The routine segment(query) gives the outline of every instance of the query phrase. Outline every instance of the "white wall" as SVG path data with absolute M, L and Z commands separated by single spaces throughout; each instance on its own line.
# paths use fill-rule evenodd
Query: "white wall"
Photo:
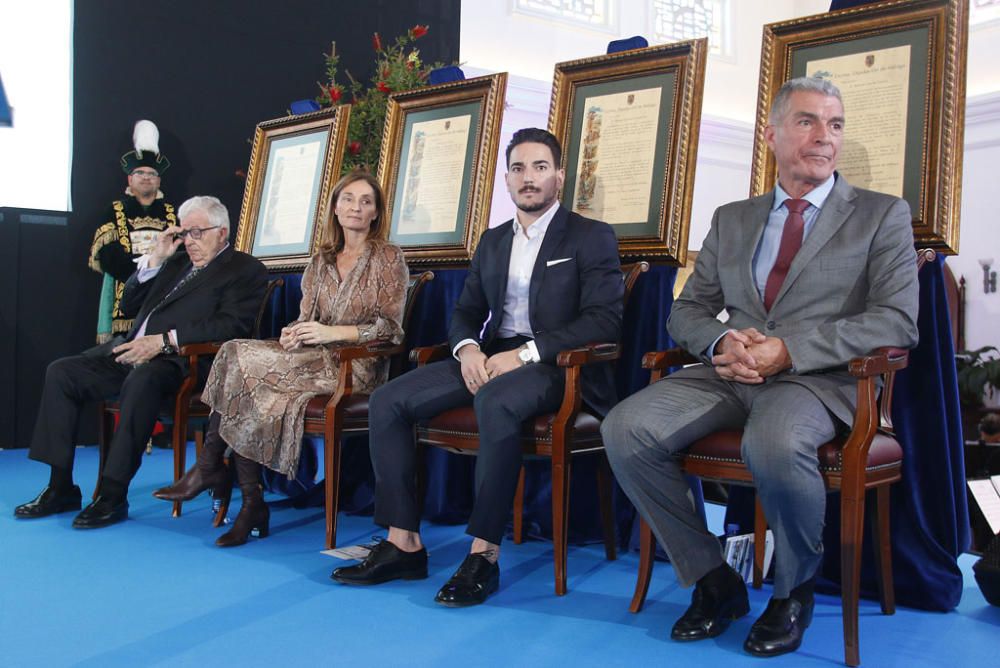
M 13 114 L 14 128 L 0 128 L 0 206 L 69 210 L 69 193 L 71 146 L 72 0 L 48 0 L 35 2 L 0 0 L 0 73 Z
M 960 254 L 946 260 L 956 277 L 964 276 L 967 282 L 966 321 L 966 348 L 973 349 L 987 345 L 1000 346 L 1000 292 L 985 295 L 982 285 L 982 271 L 978 259 L 993 258 L 995 271 L 1000 263 L 1000 221 L 995 193 L 997 189 L 997 167 L 1000 163 L 1000 92 L 976 97 L 967 101 L 961 221 Z

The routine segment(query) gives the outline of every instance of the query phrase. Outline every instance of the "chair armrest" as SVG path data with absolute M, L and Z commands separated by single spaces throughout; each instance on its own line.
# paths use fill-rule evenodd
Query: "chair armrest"
M 897 348 L 884 347 L 875 350 L 872 354 L 852 359 L 849 364 L 849 371 L 854 377 L 865 378 L 897 371 L 907 367 L 909 350 Z
M 192 343 L 181 346 L 178 351 L 178 355 L 186 357 L 198 357 L 217 354 L 223 344 L 220 342 L 205 342 L 203 343 Z
M 422 366 L 429 363 L 447 358 L 450 354 L 450 350 L 447 343 L 442 343 L 434 346 L 417 347 L 411 350 L 410 355 L 410 361 Z
M 700 363 L 700 360 L 681 348 L 673 348 L 668 350 L 648 352 L 643 356 L 642 363 L 642 368 L 657 371 L 662 371 L 674 366 L 680 366 L 691 364 Z
M 621 356 L 621 349 L 618 343 L 592 343 L 578 348 L 561 351 L 557 354 L 557 365 L 561 367 L 578 366 L 616 360 Z
M 358 359 L 388 357 L 402 352 L 403 346 L 387 340 L 380 340 L 361 344 L 347 344 L 331 346 L 331 351 L 335 359 L 340 363 Z

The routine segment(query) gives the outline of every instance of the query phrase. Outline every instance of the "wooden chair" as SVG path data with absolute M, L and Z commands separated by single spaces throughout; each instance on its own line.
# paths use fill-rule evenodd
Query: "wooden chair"
M 585 410 L 581 410 L 580 373 L 583 365 L 616 360 L 620 357 L 620 345 L 616 343 L 601 343 L 559 352 L 556 363 L 566 371 L 564 396 L 558 412 L 539 416 L 523 425 L 522 452 L 525 457 L 551 459 L 552 473 L 552 498 L 555 590 L 557 595 L 566 594 L 566 574 L 569 484 L 572 457 L 590 453 L 599 454 L 598 491 L 607 560 L 616 559 L 611 501 L 612 479 L 600 435 L 600 419 Z M 461 454 L 475 455 L 480 445 L 474 410 L 470 406 L 447 411 L 416 427 L 418 447 L 433 446 Z M 422 365 L 450 356 L 448 343 L 437 346 L 413 349 L 410 359 Z M 623 267 L 626 305 L 637 277 L 649 268 L 647 261 Z M 522 467 L 515 504 L 515 539 L 520 543 L 522 522 L 524 471 Z
M 181 347 L 177 355 L 188 357 L 188 373 L 177 393 L 163 403 L 159 420 L 162 424 L 173 424 L 171 439 L 174 459 L 174 483 L 186 472 L 186 453 L 188 428 L 191 423 L 206 421 L 210 411 L 209 407 L 201 401 L 199 370 L 198 365 L 200 357 L 216 355 L 222 343 L 192 343 Z M 100 461 L 99 471 L 103 470 L 103 464 L 114 431 L 116 417 L 120 409 L 117 398 L 100 403 L 99 447 Z M 252 332 L 252 338 L 259 338 L 263 318 L 273 291 L 284 283 L 282 278 L 269 280 L 257 314 Z M 179 517 L 182 511 L 182 502 L 173 502 L 172 516 Z M 203 434 L 200 430 L 196 432 L 196 450 L 200 452 Z
M 304 426 L 304 435 L 324 437 L 324 449 L 326 533 L 325 543 L 327 550 L 336 547 L 336 539 L 342 438 L 346 434 L 359 434 L 368 432 L 368 395 L 354 393 L 352 360 L 370 357 L 390 357 L 390 378 L 402 373 L 407 345 L 406 339 L 400 346 L 385 342 L 371 342 L 359 345 L 332 346 L 339 367 L 338 386 L 333 394 L 316 396 L 307 404 Z M 410 322 L 415 302 L 425 284 L 434 278 L 433 272 L 425 271 L 410 277 L 402 324 L 405 335 L 409 337 L 411 331 Z M 228 512 L 229 499 L 222 499 L 213 522 L 217 526 L 221 525 Z
M 889 524 L 889 485 L 901 479 L 903 452 L 892 431 L 891 406 L 895 372 L 908 366 L 908 350 L 881 348 L 869 355 L 851 360 L 848 372 L 857 379 L 857 410 L 850 433 L 824 444 L 818 451 L 820 469 L 827 491 L 840 491 L 841 534 L 842 611 L 846 665 L 859 666 L 858 618 L 861 558 L 866 491 L 875 489 L 875 512 L 871 517 L 877 567 L 876 572 L 882 612 L 889 615 L 895 612 Z M 694 442 L 681 458 L 684 473 L 705 479 L 740 485 L 753 486 L 752 477 L 741 456 L 741 430 L 718 431 Z M 640 570 L 630 608 L 634 614 L 641 610 L 648 590 L 653 566 L 654 536 L 645 520 L 640 521 Z M 669 369 L 701 361 L 680 349 L 646 353 L 642 366 L 651 370 L 651 383 L 658 382 Z M 763 578 L 762 565 L 764 557 L 766 520 L 758 500 L 755 509 L 753 587 L 760 588 Z M 916 261 L 919 268 L 935 258 L 935 250 L 917 250 Z M 880 397 L 875 380 L 879 375 L 884 380 Z

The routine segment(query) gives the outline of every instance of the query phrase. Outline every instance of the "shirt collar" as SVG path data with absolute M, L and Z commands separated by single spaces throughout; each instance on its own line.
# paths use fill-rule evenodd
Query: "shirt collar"
M 560 205 L 557 199 L 534 223 L 528 227 L 527 231 L 523 228 L 518 219 L 520 212 L 516 212 L 513 224 L 514 236 L 525 235 L 527 239 L 532 240 L 539 236 L 544 234 L 558 209 Z
M 199 271 L 206 268 L 220 256 L 231 246 L 228 242 L 206 263 L 202 267 L 198 268 Z M 195 268 L 192 264 L 192 269 L 195 269 Z
M 836 176 L 834 173 L 829 178 L 821 184 L 805 194 L 802 198 L 809 202 L 813 207 L 821 208 L 826 199 L 832 191 L 835 184 Z M 774 197 L 771 210 L 774 211 L 781 207 L 787 199 L 793 199 L 780 185 L 780 183 L 776 183 L 774 191 Z

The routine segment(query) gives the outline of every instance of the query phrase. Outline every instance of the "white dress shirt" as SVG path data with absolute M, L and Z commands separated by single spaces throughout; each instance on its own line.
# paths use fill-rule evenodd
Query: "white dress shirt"
M 547 229 L 559 207 L 559 202 L 557 201 L 547 210 L 525 229 L 518 219 L 522 213 L 517 211 L 517 217 L 512 225 L 513 235 L 505 297 L 501 322 L 498 332 L 499 338 L 510 338 L 518 335 L 532 338 L 533 332 L 530 325 L 529 304 L 530 282 L 535 263 Z M 539 362 L 540 356 L 534 341 L 529 339 L 525 344 L 532 356 L 532 361 Z M 453 354 L 458 360 L 458 351 L 467 344 L 479 345 L 474 339 L 466 339 L 459 342 L 453 350 Z

